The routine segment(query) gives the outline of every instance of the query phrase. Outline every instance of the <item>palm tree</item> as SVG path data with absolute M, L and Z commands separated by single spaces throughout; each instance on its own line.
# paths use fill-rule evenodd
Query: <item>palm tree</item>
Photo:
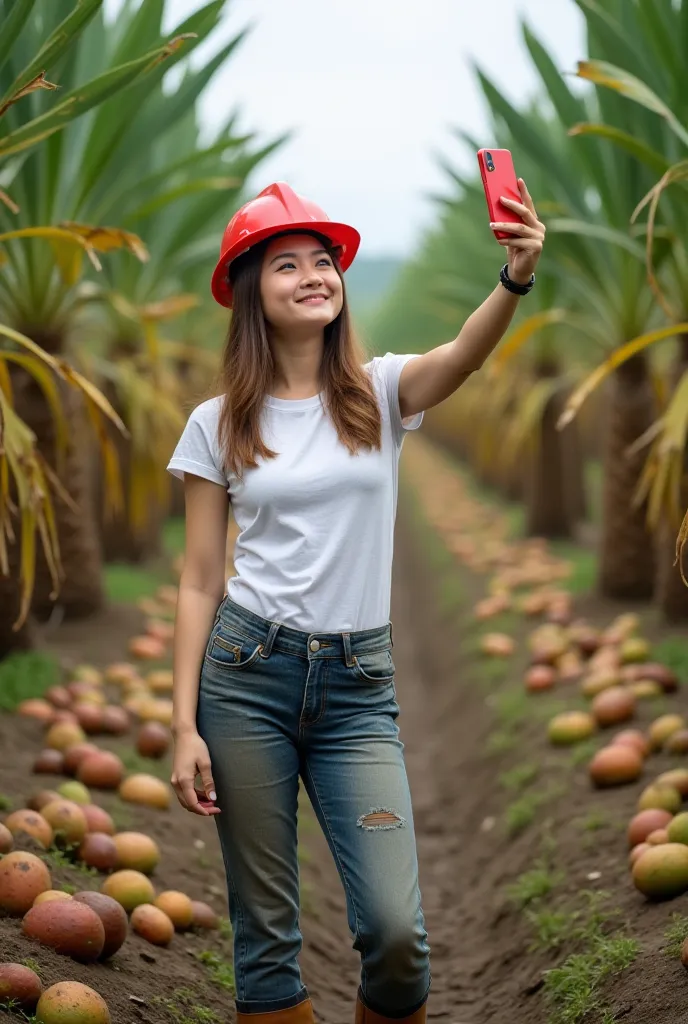
M 24 219 L 16 199 L 26 200 L 24 169 L 29 148 L 60 133 L 65 125 L 148 73 L 177 48 L 181 40 L 172 40 L 105 74 L 84 80 L 78 89 L 47 109 L 38 109 L 35 101 L 38 91 L 55 91 L 56 86 L 47 80 L 45 72 L 63 62 L 103 0 L 81 0 L 59 25 L 52 5 L 47 11 L 35 11 L 35 0 L 2 0 L 0 7 L 4 32 L 0 41 L 0 115 L 11 128 L 0 140 L 0 159 L 4 160 L 3 183 L 14 195 L 0 189 L 0 210 L 10 229 L 0 233 L 0 310 L 22 315 L 22 300 L 12 283 L 17 268 L 31 263 L 26 240 L 35 239 L 52 244 L 62 268 L 69 268 L 73 280 L 78 274 L 80 258 L 84 251 L 98 267 L 97 249 L 112 249 L 125 244 L 144 256 L 146 252 L 136 235 L 105 229 L 96 233 L 81 226 L 35 226 Z M 53 435 L 55 468 L 63 468 L 68 422 L 64 412 L 73 403 L 75 390 L 84 395 L 86 412 L 100 439 L 114 486 L 116 482 L 116 464 L 102 420 L 103 414 L 124 428 L 103 396 L 83 377 L 19 331 L 0 323 L 3 344 L 0 354 L 0 564 L 4 613 L 0 650 L 29 644 L 26 616 L 33 586 L 36 556 L 36 532 L 40 536 L 52 585 L 57 585 L 61 567 L 59 542 L 53 495 L 71 509 L 74 505 L 37 445 L 36 435 L 16 412 L 22 394 L 33 388 L 40 390 L 42 405 L 50 410 Z M 28 38 L 35 42 L 35 54 L 17 71 Z M 20 514 L 21 529 L 19 537 L 14 525 L 15 511 Z
M 535 130 L 528 117 L 518 112 L 482 74 L 483 90 L 494 112 L 501 115 L 521 147 L 547 168 L 556 196 L 567 215 L 548 219 L 549 235 L 566 234 L 566 246 L 552 250 L 559 274 L 567 280 L 578 311 L 585 316 L 587 335 L 601 346 L 621 345 L 659 322 L 659 312 L 645 277 L 643 245 L 629 231 L 629 219 L 638 198 L 652 183 L 650 172 L 623 150 L 607 151 L 591 138 L 566 139 L 559 152 L 549 136 Z M 606 397 L 607 415 L 602 457 L 604 486 L 598 586 L 605 595 L 625 599 L 646 599 L 653 593 L 655 573 L 654 555 L 644 507 L 632 505 L 642 467 L 642 457 L 626 458 L 627 448 L 652 424 L 656 409 L 647 363 L 642 354 L 615 372 Z M 524 39 L 564 132 L 585 120 L 598 120 L 603 103 L 596 94 L 582 98 L 573 94 L 536 36 L 524 25 Z M 609 43 L 611 15 L 600 13 L 600 6 L 611 7 L 616 4 L 593 5 L 583 0 L 579 4 L 587 19 L 589 53 L 594 54 Z
M 211 0 L 168 34 L 160 31 L 164 4 L 156 0 L 137 6 L 127 2 L 113 27 L 104 25 L 101 1 L 89 0 L 75 9 L 80 16 L 80 45 L 68 62 L 58 55 L 61 85 L 74 87 L 64 100 L 80 97 L 96 63 L 109 69 L 95 79 L 100 85 L 100 105 L 88 115 L 47 139 L 39 151 L 24 154 L 8 168 L 8 187 L 21 210 L 0 212 L 0 227 L 28 227 L 44 219 L 61 221 L 66 230 L 97 248 L 112 249 L 115 239 L 130 246 L 139 256 L 146 255 L 131 232 L 92 231 L 88 223 L 104 223 L 98 215 L 108 204 L 108 190 L 130 183 L 137 169 L 135 155 L 156 132 L 161 135 L 174 124 L 184 106 L 239 40 L 234 40 L 200 72 L 185 75 L 176 92 L 166 94 L 161 107 L 163 74 L 182 57 L 182 41 L 188 51 L 206 39 L 216 26 L 225 0 Z M 74 286 L 81 272 L 81 256 L 70 237 L 68 246 L 56 238 L 51 248 L 36 241 L 9 242 L 0 306 L 6 321 L 55 356 L 75 358 L 69 347 L 88 296 Z M 67 458 L 71 472 L 65 486 L 77 513 L 64 501 L 57 506 L 57 534 L 62 545 L 65 576 L 59 599 L 66 615 L 89 614 L 103 603 L 102 564 L 88 441 L 80 427 L 83 409 L 75 402 L 70 405 Z M 55 5 L 38 1 L 25 21 L 0 72 L 0 88 L 21 86 L 37 65 L 31 58 L 47 30 L 62 39 Z M 55 428 L 42 393 L 31 385 L 17 398 L 23 418 L 35 432 L 40 452 L 50 453 Z M 34 607 L 39 614 L 47 615 L 54 606 L 48 562 L 41 558 L 37 572 Z M 21 120 L 19 103 L 8 108 L 9 135 L 0 140 L 0 154 L 16 152 L 28 130 Z M 44 93 L 33 92 L 27 98 L 39 123 L 54 116 L 46 107 Z M 112 83 L 123 81 L 127 87 L 114 90 Z M 84 9 L 91 16 L 84 28 Z M 43 48 L 52 57 L 53 51 L 47 43 Z
M 105 219 L 118 215 L 123 225 L 145 236 L 152 254 L 142 271 L 129 261 L 115 258 L 108 267 L 109 286 L 102 293 L 106 322 L 100 333 L 104 340 L 101 352 L 91 362 L 94 372 L 101 374 L 108 393 L 130 431 L 131 443 L 122 452 L 126 490 L 126 507 L 103 523 L 103 540 L 106 558 L 141 560 L 157 548 L 161 523 L 169 503 L 170 479 L 165 467 L 184 422 L 188 394 L 183 390 L 193 368 L 201 369 L 206 387 L 216 359 L 203 338 L 220 338 L 218 329 L 208 330 L 207 271 L 217 252 L 218 240 L 227 221 L 243 200 L 247 179 L 257 165 L 281 143 L 284 137 L 256 146 L 253 135 L 237 135 L 234 116 L 203 146 L 195 109 L 198 88 L 188 88 L 193 76 L 188 73 L 182 83 L 184 95 L 177 103 L 177 117 L 166 133 L 138 152 L 126 182 L 120 179 L 98 204 L 98 215 Z M 153 120 L 159 123 L 168 100 L 162 92 L 153 103 Z M 100 500 L 108 506 L 106 490 Z
M 667 384 L 674 396 L 664 402 L 661 417 L 631 445 L 634 460 L 645 461 L 636 498 L 647 499 L 647 521 L 658 537 L 657 600 L 666 618 L 677 621 L 688 617 L 688 596 L 675 563 L 675 537 L 682 510 L 688 503 L 686 432 L 688 409 L 685 375 L 688 370 L 688 276 L 688 249 L 685 241 L 688 228 L 688 206 L 682 184 L 688 171 L 688 130 L 674 111 L 685 110 L 685 36 L 681 31 L 688 15 L 688 3 L 669 5 L 631 4 L 624 12 L 636 18 L 623 24 L 623 46 L 618 44 L 613 54 L 624 66 L 597 60 L 581 62 L 578 75 L 595 83 L 601 95 L 613 100 L 606 103 L 605 122 L 583 123 L 573 129 L 577 135 L 595 136 L 614 144 L 659 180 L 643 199 L 639 193 L 632 219 L 635 225 L 644 209 L 649 209 L 645 231 L 647 268 L 650 283 L 670 328 L 651 332 L 621 348 L 590 379 L 596 384 L 613 371 L 620 372 L 656 341 L 678 336 L 678 346 Z M 617 43 L 621 35 L 620 23 L 607 21 Z M 642 73 L 642 79 L 629 71 L 630 66 Z M 590 393 L 587 382 L 581 394 Z

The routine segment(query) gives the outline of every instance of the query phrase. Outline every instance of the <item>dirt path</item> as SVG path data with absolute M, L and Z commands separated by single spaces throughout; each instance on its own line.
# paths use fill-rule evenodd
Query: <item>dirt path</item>
M 459 1024 L 475 1024 L 468 1011 L 472 1000 L 453 973 L 458 925 L 455 912 L 457 878 L 452 819 L 443 806 L 452 788 L 441 776 L 445 768 L 435 733 L 436 696 L 426 647 L 437 644 L 439 635 L 426 636 L 418 624 L 418 605 L 423 596 L 417 592 L 414 560 L 400 529 L 399 546 L 401 553 L 396 559 L 393 590 L 394 658 L 397 671 L 397 691 L 401 712 L 399 721 L 412 793 L 420 869 L 421 890 L 432 952 L 433 988 L 428 1007 L 428 1019 Z M 303 869 L 312 895 L 303 922 L 304 944 L 302 959 L 304 978 L 309 987 L 319 1019 L 326 1024 L 349 1024 L 353 1019 L 353 1003 L 359 979 L 359 958 L 351 948 L 351 939 L 346 924 L 344 895 L 326 843 L 316 825 L 306 839 L 313 861 Z
M 547 742 L 546 723 L 556 712 L 585 705 L 576 684 L 560 684 L 551 695 L 526 696 L 522 678 L 529 661 L 527 641 L 535 621 L 513 614 L 481 624 L 472 613 L 477 600 L 485 596 L 488 578 L 465 569 L 415 511 L 408 491 L 401 498 L 396 602 L 410 606 L 409 631 L 415 644 L 420 708 L 414 711 L 411 678 L 403 664 L 400 676 L 408 719 L 409 766 L 417 795 L 428 795 L 428 809 L 418 826 L 435 981 L 428 1016 L 447 1014 L 452 1024 L 607 1024 L 676 1024 L 686 1016 L 686 975 L 676 951 L 670 953 L 668 932 L 688 931 L 685 898 L 651 904 L 634 889 L 628 873 L 626 830 L 644 788 L 663 771 L 686 765 L 686 758 L 655 752 L 638 782 L 616 789 L 594 790 L 586 768 L 593 751 L 611 738 L 603 732 L 582 749 L 556 750 Z M 645 730 L 656 716 L 674 711 L 688 718 L 688 628 L 664 626 L 652 606 L 636 606 L 642 632 L 658 660 L 671 657 L 684 685 L 674 695 L 638 702 L 636 725 Z M 581 594 L 574 600 L 574 614 L 603 629 L 629 608 Z M 517 643 L 513 659 L 491 662 L 477 652 L 480 633 L 505 628 Z M 430 787 L 415 778 L 419 743 L 426 751 Z M 558 967 L 556 1000 L 550 1005 L 543 990 L 548 971 Z M 592 995 L 585 986 L 597 976 Z M 452 547 L 461 530 L 448 538 Z

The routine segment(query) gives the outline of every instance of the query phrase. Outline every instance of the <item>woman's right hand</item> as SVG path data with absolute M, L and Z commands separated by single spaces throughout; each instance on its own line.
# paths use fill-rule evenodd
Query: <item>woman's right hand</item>
M 175 735 L 174 761 L 171 783 L 182 806 L 189 811 L 204 816 L 219 814 L 221 809 L 215 805 L 216 796 L 211 767 L 210 756 L 206 743 L 195 730 Z M 195 778 L 198 773 L 201 777 L 203 790 L 195 789 Z

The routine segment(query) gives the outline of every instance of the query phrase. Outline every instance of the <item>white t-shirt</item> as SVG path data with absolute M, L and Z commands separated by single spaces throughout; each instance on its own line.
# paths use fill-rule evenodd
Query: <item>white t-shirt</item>
M 231 599 L 261 616 L 307 632 L 338 632 L 374 628 L 389 622 L 394 523 L 397 509 L 398 462 L 406 430 L 419 428 L 423 413 L 401 420 L 398 392 L 401 369 L 412 356 L 388 353 L 365 364 L 372 376 L 382 415 L 382 450 L 362 450 L 352 456 L 340 440 L 319 396 L 296 401 L 266 396 L 261 422 L 262 435 L 268 447 L 279 453 L 275 459 L 259 459 L 257 468 L 245 470 L 243 482 L 223 471 L 217 433 L 222 397 L 213 398 L 199 405 L 192 413 L 167 468 L 180 479 L 187 472 L 226 486 L 239 531 L 233 558 L 236 574 L 228 580 L 227 589 Z

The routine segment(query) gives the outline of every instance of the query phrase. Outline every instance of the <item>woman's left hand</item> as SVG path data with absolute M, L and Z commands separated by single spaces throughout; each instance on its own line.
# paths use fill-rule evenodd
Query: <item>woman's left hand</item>
M 516 283 L 525 285 L 529 282 L 537 264 L 543 247 L 546 229 L 538 219 L 533 202 L 523 179 L 518 178 L 518 185 L 522 203 L 502 196 L 499 201 L 522 218 L 522 223 L 512 223 L 496 222 L 489 224 L 492 229 L 510 233 L 515 237 L 498 240 L 501 245 L 507 247 L 509 278 Z

